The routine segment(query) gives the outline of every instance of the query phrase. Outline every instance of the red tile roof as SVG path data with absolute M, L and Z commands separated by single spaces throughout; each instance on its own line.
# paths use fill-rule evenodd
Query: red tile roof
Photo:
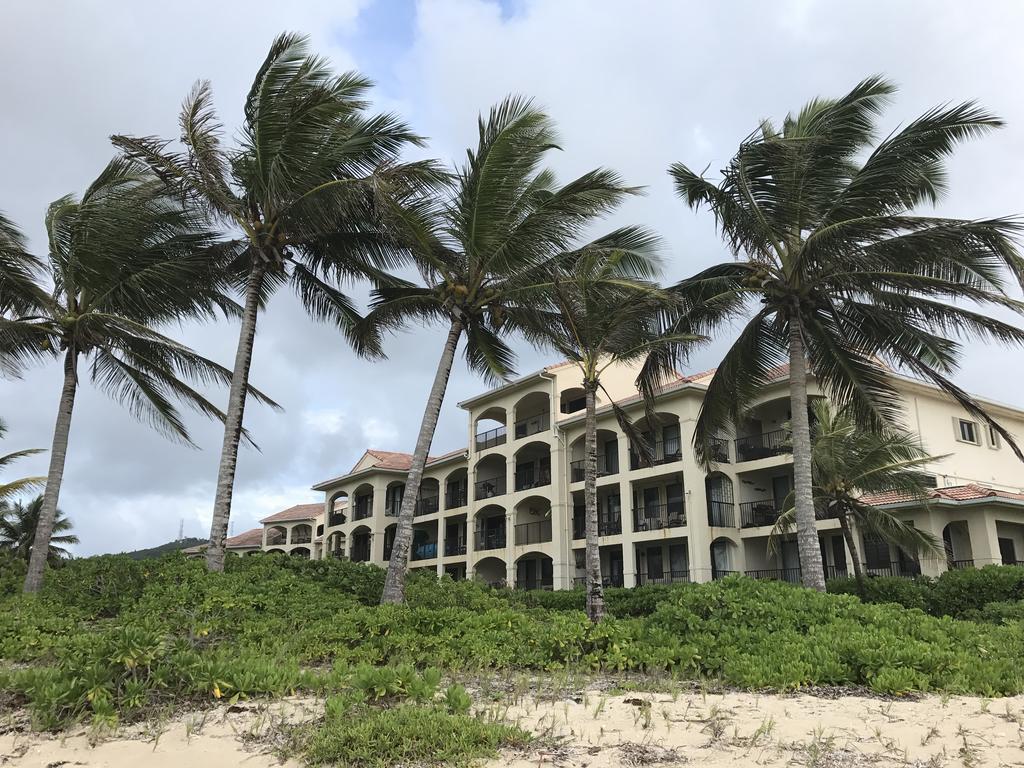
M 311 520 L 323 513 L 325 505 L 321 504 L 302 504 L 294 506 L 260 520 L 262 524 L 294 521 Z
M 263 530 L 260 528 L 255 528 L 225 539 L 225 547 L 229 549 L 231 548 L 258 547 L 262 545 L 263 537 Z
M 930 501 L 971 501 L 988 498 L 1006 499 L 1020 501 L 1024 501 L 1024 494 L 994 489 L 974 484 L 960 485 L 933 489 L 927 494 Z M 913 497 L 901 492 L 892 491 L 866 494 L 859 498 L 862 502 L 875 506 L 887 505 L 912 501 Z
M 367 449 L 366 453 L 379 460 L 375 466 L 379 468 L 406 471 L 410 469 L 412 461 L 412 454 L 400 452 L 384 451 L 373 449 Z M 466 449 L 462 448 L 437 456 L 428 456 L 427 462 L 428 466 L 448 458 L 465 453 Z

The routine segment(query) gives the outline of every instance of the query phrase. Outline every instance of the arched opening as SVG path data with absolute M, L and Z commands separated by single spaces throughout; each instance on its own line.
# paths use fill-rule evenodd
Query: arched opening
M 475 468 L 474 497 L 477 501 L 503 495 L 507 492 L 506 467 L 506 461 L 503 456 L 491 454 L 478 461 Z
M 685 491 L 682 473 L 674 473 L 665 477 L 640 481 L 633 486 L 633 526 L 635 531 L 647 531 L 686 526 Z
M 717 580 L 737 572 L 734 569 L 736 544 L 724 536 L 711 541 L 710 550 L 712 569 L 712 579 Z
M 790 401 L 788 396 L 761 403 L 753 408 L 736 427 L 735 453 L 737 462 L 741 462 L 768 458 L 792 451 L 789 429 L 788 425 L 791 418 Z
M 276 548 L 266 550 L 267 555 L 268 554 L 284 554 L 284 550 Z
M 532 392 L 519 399 L 514 408 L 514 437 L 518 440 L 547 430 L 550 426 L 550 399 L 547 392 Z
M 506 512 L 503 507 L 496 505 L 488 505 L 479 510 L 475 517 L 475 534 L 474 549 L 478 551 L 501 549 L 506 547 Z
M 475 447 L 478 452 L 505 443 L 507 438 L 507 418 L 505 408 L 493 407 L 484 411 L 477 417 L 475 425 Z
M 705 480 L 708 517 L 708 524 L 713 527 L 735 527 L 733 487 L 732 479 L 721 473 L 712 473 L 707 475 Z
M 354 562 L 369 562 L 371 559 L 371 550 L 372 534 L 369 526 L 359 526 L 351 533 L 351 539 L 350 560 Z
M 598 429 L 596 434 L 597 452 L 597 478 L 618 474 L 619 469 L 618 452 L 618 436 L 615 431 L 604 429 Z M 570 446 L 570 482 L 582 482 L 585 478 L 585 436 L 581 436 Z
M 386 486 L 385 499 L 385 508 L 384 513 L 386 517 L 399 517 L 405 490 L 405 486 L 404 482 L 398 481 L 393 481 Z
M 654 466 L 680 461 L 682 457 L 682 444 L 679 418 L 675 413 L 659 412 L 637 421 L 635 426 L 643 438 L 646 448 L 637 444 L 630 444 L 630 461 L 631 469 Z
M 530 496 L 517 504 L 515 508 L 514 545 L 519 546 L 543 543 L 552 541 L 552 528 L 551 505 L 547 498 L 540 496 Z
M 424 478 L 421 482 L 419 497 L 416 504 L 414 512 L 414 516 L 422 516 L 432 514 L 438 512 L 440 508 L 440 488 L 439 481 L 435 478 Z
M 607 536 L 618 535 L 622 533 L 622 507 L 618 483 L 597 488 L 597 519 L 599 536 Z M 586 519 L 585 498 L 583 490 L 572 491 L 571 498 L 573 506 L 573 539 L 585 539 L 586 527 Z
M 518 491 L 550 485 L 551 479 L 550 446 L 546 443 L 537 441 L 529 443 L 518 450 L 515 455 L 515 490 Z
M 354 502 L 352 514 L 353 520 L 367 519 L 373 515 L 373 499 L 374 493 L 372 484 L 364 483 L 356 488 L 353 494 Z
M 291 528 L 289 544 L 307 544 L 311 542 L 312 538 L 312 527 L 307 524 L 300 524 Z
M 468 502 L 468 469 L 464 467 L 452 471 L 445 479 L 445 510 L 456 509 L 466 506 Z
M 327 528 L 334 527 L 344 524 L 347 520 L 346 511 L 348 507 L 349 497 L 347 491 L 339 491 L 328 498 L 327 505 Z
M 413 537 L 410 560 L 415 561 L 433 559 L 438 556 L 438 521 L 433 521 L 415 525 L 413 529 Z
M 564 414 L 569 414 L 584 410 L 586 406 L 586 397 L 584 389 L 580 387 L 576 387 L 566 389 L 561 392 L 559 397 L 560 405 L 560 412 Z
M 289 554 L 290 556 L 299 557 L 305 559 L 310 559 L 310 550 L 305 547 L 298 547 L 291 550 Z
M 689 541 L 685 536 L 676 538 L 656 539 L 634 544 L 634 553 L 637 572 L 637 583 L 640 585 L 652 583 L 659 584 L 682 583 L 690 581 L 689 562 Z
M 540 589 L 549 590 L 553 589 L 553 562 L 551 557 L 538 552 L 530 552 L 517 559 L 515 563 L 516 569 L 516 588 L 528 590 Z
M 342 558 L 345 554 L 345 547 L 346 539 L 345 534 L 340 531 L 335 531 L 328 535 L 326 543 L 326 552 L 329 557 L 336 558 Z
M 265 544 L 269 546 L 286 544 L 288 540 L 288 530 L 283 526 L 276 525 L 268 528 L 265 535 Z
M 383 543 L 383 556 L 385 560 L 390 560 L 392 553 L 397 530 L 397 523 L 393 523 L 385 527 L 383 534 L 384 538 Z
M 955 521 L 949 523 L 943 528 L 942 535 L 946 558 L 947 569 L 969 568 L 974 566 L 972 546 L 967 523 L 966 521 Z
M 493 557 L 486 557 L 477 562 L 474 568 L 474 578 L 487 584 L 493 587 L 505 587 L 507 575 L 505 562 L 499 558 Z

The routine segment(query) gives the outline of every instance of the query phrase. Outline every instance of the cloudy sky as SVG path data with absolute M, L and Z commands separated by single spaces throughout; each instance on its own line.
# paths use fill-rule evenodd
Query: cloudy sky
M 706 2 L 586 0 L 315 0 L 293 2 L 181 0 L 171 5 L 107 0 L 9 0 L 0 32 L 0 207 L 26 231 L 36 252 L 44 252 L 42 218 L 49 201 L 84 188 L 113 153 L 106 137 L 113 133 L 175 135 L 178 106 L 196 78 L 211 79 L 222 119 L 230 129 L 238 125 L 243 95 L 276 32 L 304 31 L 338 69 L 358 69 L 375 79 L 377 106 L 399 112 L 430 140 L 429 154 L 452 163 L 474 139 L 476 115 L 511 91 L 534 96 L 558 122 L 564 150 L 550 161 L 563 180 L 600 165 L 617 169 L 632 183 L 647 186 L 647 197 L 630 202 L 609 224 L 640 223 L 658 230 L 665 240 L 666 278 L 679 278 L 726 256 L 708 216 L 687 211 L 673 196 L 666 169 L 672 161 L 719 169 L 762 117 L 780 118 L 816 95 L 839 96 L 868 74 L 885 73 L 902 88 L 884 122 L 888 131 L 938 103 L 976 98 L 1009 121 L 1006 130 L 962 148 L 951 165 L 951 192 L 941 211 L 971 218 L 1024 212 L 1024 103 L 1019 86 L 1024 67 L 1024 3 L 987 1 L 775 2 Z M 246 423 L 263 450 L 242 452 L 233 511 L 236 534 L 285 505 L 319 500 L 309 485 L 348 470 L 366 447 L 407 451 L 413 440 L 442 338 L 438 329 L 423 329 L 393 339 L 388 362 L 371 364 L 357 360 L 333 331 L 309 321 L 290 294 L 281 293 L 260 321 L 252 379 L 286 407 L 283 415 L 251 405 Z M 169 443 L 85 385 L 76 406 L 61 506 L 74 520 L 84 554 L 152 546 L 175 537 L 181 520 L 187 535 L 207 535 L 221 434 L 218 424 L 192 419 L 196 450 Z M 0 412 L 11 430 L 3 449 L 49 446 L 60 385 L 59 366 L 49 365 L 13 382 L 0 381 Z M 969 350 L 959 380 L 978 394 L 1021 405 L 1022 353 L 979 347 Z M 438 452 L 464 446 L 468 427 L 455 402 L 483 390 L 482 382 L 461 369 L 454 374 L 433 449 Z M 238 327 L 224 324 L 173 330 L 181 339 L 224 363 L 232 361 Z M 724 337 L 694 359 L 693 368 L 713 366 Z M 523 348 L 519 370 L 535 370 L 547 356 Z M 46 457 L 39 457 L 19 469 L 45 474 Z

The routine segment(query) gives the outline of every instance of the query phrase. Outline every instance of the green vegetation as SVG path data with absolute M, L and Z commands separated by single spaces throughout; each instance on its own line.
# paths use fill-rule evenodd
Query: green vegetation
M 934 690 L 991 696 L 1024 693 L 1024 626 L 1010 601 L 1021 594 L 1024 569 L 1013 567 L 958 572 L 928 584 L 935 604 L 959 615 L 990 602 L 985 611 L 1003 624 L 935 617 L 895 605 L 869 605 L 849 595 L 826 595 L 781 584 L 736 577 L 710 584 L 608 591 L 609 618 L 594 626 L 583 611 L 584 592 L 520 593 L 412 573 L 407 585 L 407 604 L 378 606 L 385 576 L 382 569 L 339 561 L 305 561 L 278 556 L 232 558 L 225 573 L 207 573 L 201 563 L 176 556 L 140 563 L 118 555 L 72 561 L 53 571 L 37 600 L 11 594 L 0 603 L 0 686 L 30 708 L 37 728 L 58 728 L 81 719 L 103 725 L 141 717 L 165 705 L 306 691 L 343 696 L 347 707 L 382 706 L 399 697 L 433 703 L 441 669 L 449 679 L 490 670 L 632 671 L 710 680 L 746 688 L 792 689 L 810 685 L 856 685 L 887 693 Z M 352 748 L 363 736 L 349 716 L 318 741 L 320 758 Z M 390 712 L 358 726 L 386 732 L 419 717 L 439 731 L 454 724 L 438 713 Z M 469 704 L 456 688 L 444 696 L 449 714 L 462 717 Z M 482 732 L 465 738 L 487 746 L 494 735 Z
M 155 559 L 165 554 L 200 545 L 205 544 L 207 539 L 192 537 L 187 537 L 182 539 L 169 542 L 153 547 L 121 553 L 128 557 L 137 560 Z
M 11 554 L 28 562 L 34 545 L 43 504 L 43 496 L 39 495 L 27 503 L 16 501 L 12 504 L 0 500 L 0 551 Z M 71 532 L 73 525 L 60 509 L 56 509 L 51 529 L 47 559 L 51 563 L 70 556 L 70 552 L 63 546 L 80 543 L 78 537 Z

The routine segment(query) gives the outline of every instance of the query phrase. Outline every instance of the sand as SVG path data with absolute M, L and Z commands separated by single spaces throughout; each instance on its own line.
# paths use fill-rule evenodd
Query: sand
M 786 696 L 727 693 L 719 695 L 592 692 L 557 701 L 523 700 L 513 706 L 498 705 L 490 710 L 538 735 L 538 746 L 524 753 L 508 753 L 487 765 L 517 768 L 679 765 L 738 768 L 745 766 L 812 766 L 816 768 L 883 766 L 953 767 L 1024 766 L 1024 697 L 992 700 L 960 697 L 889 701 L 853 696 L 830 699 L 804 695 Z M 179 768 L 299 766 L 297 759 L 282 763 L 270 750 L 289 750 L 280 740 L 279 723 L 309 721 L 323 712 L 318 701 L 295 699 L 268 704 L 253 703 L 176 717 L 167 721 L 129 726 L 95 740 L 87 729 L 56 736 L 26 732 L 13 723 L 0 728 L 0 766 L 43 768 L 86 766 L 90 768 Z

